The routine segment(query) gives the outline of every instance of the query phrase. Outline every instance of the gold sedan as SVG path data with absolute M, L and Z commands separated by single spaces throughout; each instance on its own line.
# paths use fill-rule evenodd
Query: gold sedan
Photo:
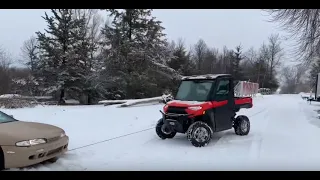
M 61 155 L 67 151 L 69 139 L 64 130 L 58 127 L 51 125 L 40 123 L 19 121 L 12 117 L 0 111 L 0 170 L 12 168 L 19 168 L 28 166 L 40 163 L 46 161 L 55 162 L 59 157 Z

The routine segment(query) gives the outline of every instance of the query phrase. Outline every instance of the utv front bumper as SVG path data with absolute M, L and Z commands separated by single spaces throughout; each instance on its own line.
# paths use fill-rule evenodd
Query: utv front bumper
M 188 114 L 179 114 L 169 113 L 165 113 L 161 111 L 160 112 L 162 113 L 162 117 L 164 125 L 169 129 L 172 131 L 178 132 L 180 133 L 184 133 L 186 132 L 188 128 L 188 124 L 190 123 L 190 119 Z

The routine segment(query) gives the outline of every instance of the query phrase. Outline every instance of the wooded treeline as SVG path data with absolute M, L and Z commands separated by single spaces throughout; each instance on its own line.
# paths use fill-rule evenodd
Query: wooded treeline
M 221 50 L 207 45 L 204 39 L 200 40 L 189 49 L 182 38 L 176 41 L 169 41 L 163 31 L 162 22 L 152 15 L 152 9 L 125 9 L 119 10 L 109 9 L 103 10 L 81 9 L 52 9 L 50 15 L 45 13 L 43 18 L 47 25 L 46 30 L 40 30 L 25 41 L 21 49 L 22 60 L 27 68 L 15 68 L 10 65 L 12 61 L 3 47 L 0 53 L 0 94 L 16 94 L 37 96 L 52 95 L 62 104 L 64 99 L 77 99 L 83 104 L 92 104 L 102 99 L 121 99 L 155 97 L 167 92 L 173 92 L 177 87 L 177 82 L 181 76 L 213 73 L 230 73 L 238 80 L 245 80 L 259 83 L 260 87 L 276 90 L 279 85 L 277 77 L 284 53 L 279 35 L 272 33 L 266 42 L 261 42 L 261 47 L 257 48 L 244 47 L 240 45 L 236 47 L 225 47 Z M 103 20 L 101 12 L 105 12 L 107 21 Z
M 315 91 L 316 80 L 316 76 L 320 71 L 320 9 L 269 9 L 264 11 L 268 12 L 271 18 L 271 22 L 278 23 L 283 30 L 289 33 L 288 39 L 291 39 L 296 41 L 292 54 L 299 63 L 298 65 L 290 67 L 288 66 L 284 67 L 282 71 L 283 81 L 283 89 L 285 93 L 295 93 L 303 91 L 305 92 L 311 90 Z

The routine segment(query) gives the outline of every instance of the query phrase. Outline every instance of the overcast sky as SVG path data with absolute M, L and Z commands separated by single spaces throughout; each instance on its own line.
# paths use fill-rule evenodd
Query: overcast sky
M 242 45 L 245 50 L 251 47 L 259 48 L 262 43 L 267 41 L 268 36 L 273 33 L 278 33 L 284 36 L 284 33 L 277 28 L 276 24 L 268 22 L 269 16 L 260 10 L 247 10 L 243 9 L 222 10 L 213 9 L 209 10 L 174 10 L 158 9 L 153 11 L 153 15 L 163 22 L 163 26 L 166 28 L 165 32 L 169 40 L 176 40 L 180 37 L 184 39 L 187 46 L 188 46 L 197 42 L 199 38 L 204 39 L 209 46 L 221 49 L 225 45 L 229 48 L 233 48 L 240 44 Z M 41 18 L 46 10 L 31 10 L 22 9 L 18 10 L 6 10 L 2 9 L 0 12 L 0 46 L 6 49 L 12 54 L 15 59 L 20 57 L 20 48 L 24 40 L 28 39 L 31 35 L 35 35 L 35 31 L 42 31 L 46 26 L 45 21 Z M 288 49 L 290 43 L 285 43 L 285 48 Z

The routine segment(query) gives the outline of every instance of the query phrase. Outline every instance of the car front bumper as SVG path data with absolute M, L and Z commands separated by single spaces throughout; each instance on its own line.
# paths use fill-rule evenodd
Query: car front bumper
M 53 142 L 28 147 L 6 146 L 1 146 L 3 151 L 4 157 L 4 165 L 5 169 L 12 168 L 17 168 L 26 167 L 32 165 L 37 164 L 52 158 L 59 156 L 63 154 L 68 150 L 69 136 L 65 136 Z

